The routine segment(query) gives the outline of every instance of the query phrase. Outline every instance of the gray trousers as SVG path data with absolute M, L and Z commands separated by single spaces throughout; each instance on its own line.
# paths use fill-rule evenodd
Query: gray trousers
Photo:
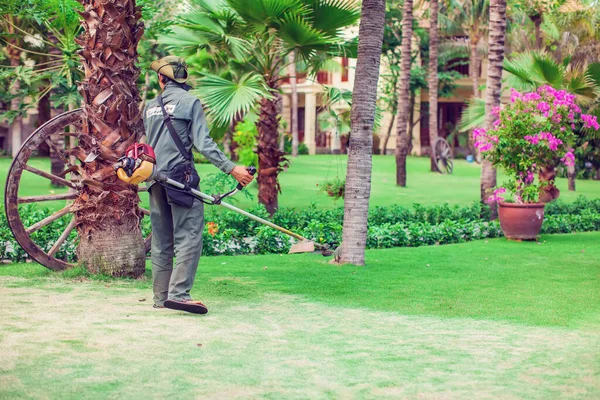
M 165 188 L 157 183 L 150 187 L 150 215 L 152 227 L 152 247 L 151 254 L 153 281 L 154 303 L 161 307 L 166 299 L 190 299 L 190 295 L 202 250 L 202 235 L 204 227 L 204 204 L 196 199 L 191 209 L 169 203 Z M 173 268 L 173 260 L 175 256 L 175 265 Z

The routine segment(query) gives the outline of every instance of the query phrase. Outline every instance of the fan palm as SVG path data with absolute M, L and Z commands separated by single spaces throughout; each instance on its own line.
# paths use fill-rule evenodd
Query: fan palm
M 445 22 L 447 30 L 454 26 L 455 30 L 460 31 L 469 37 L 470 55 L 469 74 L 472 80 L 473 90 L 473 97 L 478 97 L 479 93 L 479 70 L 481 59 L 478 48 L 482 40 L 486 37 L 488 29 L 489 13 L 489 0 L 452 0 L 449 14 L 449 18 L 444 18 Z
M 293 51 L 297 61 L 306 63 L 311 74 L 317 72 L 328 56 L 341 55 L 350 50 L 343 36 L 343 28 L 355 23 L 359 16 L 359 8 L 352 0 L 255 0 L 250 8 L 246 0 L 192 0 L 185 14 L 180 18 L 176 32 L 165 41 L 172 48 L 185 51 L 189 54 L 201 52 L 212 56 L 213 65 L 206 65 L 207 71 L 215 74 L 221 67 L 221 82 L 210 76 L 201 79 L 200 86 L 209 83 L 211 96 L 207 96 L 205 87 L 198 92 L 214 122 L 223 123 L 233 120 L 235 116 L 258 104 L 260 108 L 258 127 L 259 133 L 257 151 L 259 155 L 259 200 L 271 214 L 277 209 L 280 189 L 277 178 L 285 161 L 284 155 L 278 146 L 278 128 L 281 110 L 280 76 L 288 62 L 288 57 Z

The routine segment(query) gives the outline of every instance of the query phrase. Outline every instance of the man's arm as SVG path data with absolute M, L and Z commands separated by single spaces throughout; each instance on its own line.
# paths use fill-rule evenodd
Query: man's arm
M 235 164 L 226 157 L 209 135 L 209 131 L 203 109 L 199 100 L 196 100 L 193 105 L 191 115 L 191 135 L 194 145 L 202 155 L 204 155 L 209 161 L 223 172 L 228 174 L 231 173 L 235 166 Z

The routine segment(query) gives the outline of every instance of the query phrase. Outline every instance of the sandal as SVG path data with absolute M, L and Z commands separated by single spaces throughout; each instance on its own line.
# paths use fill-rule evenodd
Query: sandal
M 176 310 L 184 311 L 196 314 L 204 314 L 208 313 L 208 309 L 204 304 L 199 301 L 189 300 L 176 300 L 170 299 L 164 302 L 165 308 Z

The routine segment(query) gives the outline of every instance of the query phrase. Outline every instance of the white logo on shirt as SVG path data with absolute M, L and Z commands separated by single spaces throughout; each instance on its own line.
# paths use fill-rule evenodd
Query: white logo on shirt
M 146 112 L 146 117 L 148 118 L 152 116 L 161 115 L 162 117 L 162 111 L 159 105 L 158 107 L 153 107 L 148 109 Z M 165 105 L 165 110 L 166 110 L 168 114 L 173 115 L 174 111 L 176 107 L 174 104 L 167 104 L 169 105 Z

